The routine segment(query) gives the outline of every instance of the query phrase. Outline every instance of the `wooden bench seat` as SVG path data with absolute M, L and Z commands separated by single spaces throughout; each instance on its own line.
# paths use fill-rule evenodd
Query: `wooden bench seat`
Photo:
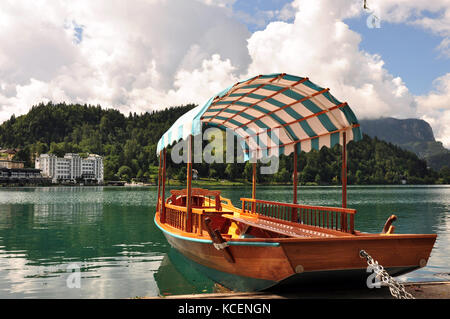
M 244 224 L 286 236 L 291 237 L 297 238 L 314 237 L 321 237 L 325 238 L 336 237 L 333 235 L 329 234 L 316 230 L 308 229 L 288 224 L 289 223 L 280 223 L 275 219 L 266 217 L 262 218 L 247 217 L 241 216 L 239 217 L 232 215 L 225 214 L 221 216 L 236 222 L 242 223 Z

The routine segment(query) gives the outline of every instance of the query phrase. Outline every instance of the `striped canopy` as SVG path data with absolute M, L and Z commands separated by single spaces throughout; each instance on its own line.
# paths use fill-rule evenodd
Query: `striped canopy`
M 294 150 L 294 145 L 298 144 L 298 152 L 303 151 L 307 152 L 313 149 L 318 150 L 324 146 L 329 147 L 343 143 L 342 133 L 346 131 L 346 141 L 360 140 L 362 136 L 358 122 L 353 112 L 348 105 L 337 100 L 329 91 L 312 83 L 309 79 L 285 74 L 258 75 L 247 80 L 236 83 L 210 99 L 204 106 L 199 106 L 181 116 L 161 138 L 158 143 L 157 152 L 182 139 L 186 139 L 191 135 L 202 134 L 202 123 L 215 127 L 232 130 L 236 135 L 242 138 L 242 144 L 246 154 L 251 153 L 258 158 L 265 155 L 269 156 L 281 154 L 290 155 Z

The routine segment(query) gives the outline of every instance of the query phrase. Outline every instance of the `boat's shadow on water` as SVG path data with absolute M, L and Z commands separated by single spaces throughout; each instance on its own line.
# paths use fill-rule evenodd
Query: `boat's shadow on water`
M 155 276 L 159 289 L 159 294 L 162 296 L 211 293 L 222 293 L 226 294 L 233 293 L 240 294 L 238 293 L 256 292 L 248 289 L 249 283 L 247 278 L 240 280 L 236 278 L 236 275 L 228 275 L 222 272 L 216 271 L 198 264 L 185 257 L 175 249 L 171 248 L 165 257 L 158 271 Z M 389 299 L 393 298 L 390 294 L 388 287 L 374 288 L 368 288 L 366 281 L 370 273 L 362 273 L 360 281 L 355 280 L 351 274 L 343 272 L 341 278 L 330 278 L 323 273 L 303 278 L 300 276 L 291 278 L 276 285 L 260 291 L 268 296 L 286 298 L 315 298 L 371 299 L 378 298 L 385 299 Z M 354 280 L 347 279 L 346 275 L 347 275 Z
M 159 289 L 159 295 L 164 296 L 172 295 L 189 294 L 210 293 L 215 291 L 214 287 L 215 283 L 203 274 L 195 267 L 193 262 L 186 258 L 173 248 L 170 248 L 169 252 L 165 255 L 160 267 L 154 276 Z

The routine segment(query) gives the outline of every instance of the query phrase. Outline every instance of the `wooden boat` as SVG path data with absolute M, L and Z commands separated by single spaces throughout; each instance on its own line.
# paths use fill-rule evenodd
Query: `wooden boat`
M 364 233 L 354 229 L 356 210 L 347 208 L 346 161 L 346 146 L 349 140 L 359 140 L 361 134 L 356 118 L 346 103 L 341 103 L 325 89 L 318 87 L 307 79 L 284 74 L 272 74 L 253 78 L 236 84 L 209 100 L 205 106 L 196 108 L 182 116 L 162 138 L 158 144 L 160 162 L 157 211 L 155 215 L 155 223 L 164 234 L 171 246 L 188 259 L 203 269 L 206 274 L 226 287 L 244 290 L 260 290 L 272 287 L 296 287 L 300 284 L 324 282 L 356 283 L 365 284 L 369 275 L 366 261 L 360 257 L 360 251 L 364 250 L 374 258 L 393 276 L 404 274 L 426 265 L 436 238 L 436 234 L 395 234 L 393 223 L 397 217 L 390 216 L 379 234 Z M 192 188 L 192 136 L 201 133 L 201 124 L 207 124 L 222 128 L 232 129 L 245 140 L 246 154 L 258 154 L 264 146 L 251 147 L 252 133 L 244 132 L 238 128 L 258 123 L 267 127 L 269 122 L 283 130 L 277 145 L 287 155 L 293 152 L 293 203 L 286 203 L 256 199 L 256 166 L 253 162 L 253 179 L 252 198 L 241 198 L 242 206 L 236 207 L 229 199 L 222 197 L 220 191 Z M 297 163 L 300 149 L 306 151 L 324 146 L 331 147 L 336 144 L 342 145 L 342 207 L 327 207 L 297 204 Z M 187 188 L 170 191 L 170 196 L 166 200 L 166 148 L 180 139 L 188 140 L 187 173 Z

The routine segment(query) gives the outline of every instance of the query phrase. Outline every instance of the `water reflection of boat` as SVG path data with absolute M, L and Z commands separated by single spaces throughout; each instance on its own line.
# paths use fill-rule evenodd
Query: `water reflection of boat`
M 168 295 L 206 293 L 213 292 L 215 283 L 199 271 L 198 266 L 188 259 L 172 248 L 164 257 L 158 270 L 154 276 L 159 288 L 159 294 L 163 296 Z
M 273 74 L 253 78 L 238 83 L 210 99 L 206 105 L 197 107 L 180 117 L 158 142 L 160 161 L 157 214 L 154 222 L 164 234 L 171 246 L 204 269 L 204 272 L 225 286 L 232 288 L 238 286 L 246 290 L 259 290 L 276 286 L 296 286 L 301 283 L 335 282 L 350 282 L 367 283 L 367 264 L 360 254 L 363 249 L 380 262 L 391 275 L 395 276 L 407 273 L 426 265 L 436 238 L 435 234 L 394 234 L 394 216 L 388 219 L 381 233 L 369 234 L 355 230 L 354 226 L 356 210 L 347 208 L 347 161 L 346 146 L 349 141 L 362 138 L 357 119 L 348 105 L 340 102 L 330 94 L 328 89 L 320 88 L 307 79 L 283 74 Z M 247 160 L 251 157 L 259 160 L 264 152 L 268 152 L 268 156 L 274 156 L 273 149 L 278 149 L 285 155 L 293 154 L 293 203 L 285 203 L 256 199 L 256 163 L 252 163 L 253 169 L 252 198 L 241 198 L 242 207 L 236 207 L 218 191 L 192 188 L 192 136 L 202 133 L 202 124 L 231 130 L 242 139 Z M 342 207 L 324 207 L 297 204 L 297 172 L 298 154 L 323 147 L 331 147 L 342 144 Z M 166 163 L 166 148 L 181 139 L 186 140 L 188 145 L 187 164 L 187 188 L 183 190 L 172 190 L 169 198 L 165 199 Z M 265 144 L 258 143 L 265 134 Z

